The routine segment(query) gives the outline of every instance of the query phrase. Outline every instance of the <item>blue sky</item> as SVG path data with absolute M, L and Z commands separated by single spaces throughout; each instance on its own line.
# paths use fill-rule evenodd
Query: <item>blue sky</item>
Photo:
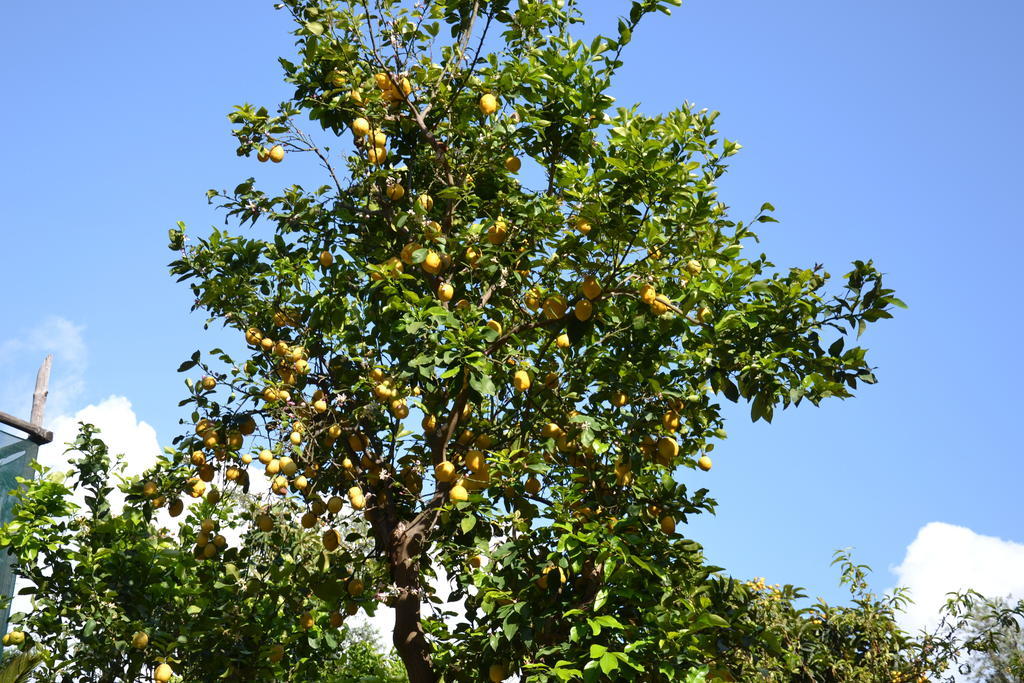
M 780 266 L 822 264 L 839 276 L 853 258 L 874 259 L 910 309 L 870 330 L 864 339 L 881 381 L 852 400 L 782 412 L 771 426 L 751 425 L 744 409 L 735 412 L 728 441 L 716 449 L 714 471 L 693 481 L 709 487 L 721 504 L 717 518 L 695 521 L 686 532 L 706 545 L 711 560 L 739 575 L 807 586 L 813 596 L 840 597 L 829 561 L 834 548 L 855 546 L 857 559 L 875 567 L 877 587 L 886 588 L 920 528 L 937 521 L 1024 543 L 1019 483 L 1024 472 L 1017 435 L 1016 353 L 1021 331 L 1019 206 L 1024 144 L 1019 123 L 1023 100 L 1018 30 L 1024 20 L 1024 4 L 1006 1 L 948 2 L 692 0 L 669 17 L 656 17 L 637 33 L 615 94 L 621 104 L 640 102 L 647 113 L 669 110 L 685 100 L 723 112 L 718 129 L 744 145 L 720 194 L 742 218 L 770 200 L 783 223 L 762 230 L 762 247 Z M 236 157 L 225 113 L 242 101 L 272 105 L 288 96 L 275 60 L 293 49 L 286 17 L 261 1 L 169 3 L 59 3 L 45 20 L 31 4 L 6 4 L 0 16 L 8 30 L 0 47 L 4 163 L 0 167 L 0 280 L 6 329 L 0 329 L 0 411 L 28 413 L 29 378 L 47 345 L 63 345 L 67 358 L 58 357 L 55 408 L 69 413 L 112 395 L 124 395 L 165 444 L 176 432 L 182 378 L 173 371 L 192 350 L 217 345 L 190 309 L 190 292 L 167 276 L 166 230 L 180 218 L 198 233 L 223 219 L 205 203 L 205 189 L 232 186 L 252 173 L 271 188 L 293 182 L 288 163 L 272 167 Z M 612 29 L 621 2 L 588 1 L 594 30 Z M 61 331 L 74 330 L 75 349 L 62 342 Z

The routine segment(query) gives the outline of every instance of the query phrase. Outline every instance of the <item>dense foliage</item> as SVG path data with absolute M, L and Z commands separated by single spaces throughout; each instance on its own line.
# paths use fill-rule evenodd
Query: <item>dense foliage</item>
M 43 471 L 20 490 L 14 519 L 0 530 L 0 544 L 11 551 L 32 603 L 29 612 L 14 615 L 15 626 L 3 639 L 8 648 L 0 670 L 0 681 L 137 681 L 160 676 L 158 667 L 164 662 L 185 680 L 271 680 L 384 683 L 407 681 L 401 661 L 378 651 L 375 633 L 366 626 L 347 627 L 344 614 L 323 608 L 331 586 L 311 581 L 300 566 L 324 563 L 323 540 L 289 521 L 288 501 L 275 500 L 270 508 L 239 492 L 211 507 L 208 500 L 194 504 L 176 520 L 163 514 L 166 501 L 132 494 L 123 510 L 110 509 L 108 483 L 123 467 L 87 425 L 74 445 L 77 453 L 69 473 Z M 687 563 L 679 562 L 668 576 L 675 585 L 670 600 L 656 608 L 652 619 L 664 627 L 658 671 L 663 679 L 690 681 L 921 681 L 960 669 L 974 680 L 1013 681 L 1020 679 L 1020 634 L 1024 605 L 987 600 L 973 591 L 951 598 L 936 632 L 911 638 L 896 625 L 908 597 L 901 591 L 883 598 L 869 592 L 867 568 L 838 553 L 842 580 L 852 592 L 849 605 L 808 604 L 799 588 L 766 584 L 762 578 L 740 583 L 703 564 L 694 544 Z M 631 628 L 611 615 L 579 610 L 566 636 L 568 642 L 589 641 L 592 658 L 598 662 Z M 436 660 L 453 679 L 463 671 L 460 651 Z M 235 551 L 203 552 L 228 546 L 226 536 L 237 538 L 237 546 L 261 551 L 259 559 Z M 491 590 L 468 599 L 499 604 L 505 599 Z M 247 529 L 254 518 L 266 525 L 267 516 L 275 522 L 271 532 Z M 557 595 L 571 588 L 552 583 L 543 588 Z M 608 678 L 631 678 L 630 670 L 619 670 Z M 567 662 L 555 671 L 577 677 Z M 140 490 L 140 482 L 123 482 L 124 490 Z M 347 542 L 359 544 L 364 534 L 354 531 Z M 349 600 L 346 613 L 359 603 Z M 672 672 L 671 663 L 686 667 Z M 693 619 L 695 605 L 703 611 Z
M 362 629 L 351 634 L 342 624 L 346 615 L 326 610 L 309 593 L 307 566 L 324 561 L 320 538 L 287 521 L 294 513 L 294 506 L 286 499 L 267 506 L 239 492 L 214 504 L 204 501 L 189 507 L 173 525 L 174 533 L 154 523 L 153 512 L 164 505 L 142 504 L 130 496 L 123 511 L 110 509 L 111 480 L 123 469 L 123 462 L 112 458 L 92 427 L 85 425 L 73 447 L 80 453 L 69 473 L 41 471 L 39 477 L 18 491 L 14 520 L 0 530 L 0 544 L 11 551 L 25 586 L 20 592 L 31 597 L 31 611 L 12 616 L 17 625 L 3 641 L 27 650 L 41 645 L 43 679 L 65 681 L 137 681 L 165 661 L 187 680 L 253 680 L 277 670 L 275 649 L 288 645 L 291 656 L 285 670 L 289 679 L 330 681 L 336 670 L 397 681 L 394 663 L 381 655 Z M 270 535 L 247 527 L 257 513 L 281 520 Z M 331 657 L 324 657 L 306 636 L 311 627 L 301 621 L 306 609 Z M 226 546 L 228 536 L 238 538 L 243 550 L 225 550 L 214 565 L 204 559 L 210 552 Z
M 302 580 L 357 586 L 359 608 L 395 607 L 394 643 L 414 681 L 502 679 L 514 671 L 536 680 L 614 677 L 666 678 L 707 660 L 702 629 L 726 624 L 704 594 L 709 575 L 697 544 L 677 532 L 677 525 L 715 505 L 698 479 L 712 464 L 709 454 L 725 435 L 719 400 L 750 402 L 752 418 L 771 420 L 775 409 L 850 395 L 860 383 L 875 381 L 864 350 L 847 342 L 899 303 L 870 262 L 857 261 L 836 288 L 822 267 L 779 269 L 764 255 L 743 255 L 757 241 L 752 225 L 772 222 L 768 203 L 748 222 L 732 218 L 715 188 L 738 144 L 718 135 L 716 113 L 686 105 L 661 116 L 615 105 L 609 91 L 624 50 L 645 16 L 679 3 L 666 0 L 632 1 L 614 32 L 583 42 L 572 35 L 583 19 L 577 3 L 452 0 L 425 3 L 283 2 L 295 21 L 299 57 L 281 61 L 295 96 L 274 110 L 243 104 L 231 114 L 240 155 L 286 163 L 303 154 L 323 166 L 325 185 L 268 192 L 251 179 L 208 196 L 251 233 L 220 231 L 190 242 L 181 226 L 171 232 L 175 274 L 192 285 L 197 307 L 246 338 L 248 351 L 192 357 L 181 369 L 203 368 L 190 397 L 193 431 L 154 476 L 161 492 L 202 496 L 210 480 L 224 488 L 251 483 L 243 455 L 259 451 L 272 489 L 325 535 L 354 515 L 366 515 L 372 543 L 344 544 L 328 553 L 331 562 Z M 441 570 L 464 617 L 458 620 L 435 595 Z M 727 580 L 717 589 L 731 601 L 741 589 Z M 326 596 L 325 609 L 339 609 L 338 598 Z

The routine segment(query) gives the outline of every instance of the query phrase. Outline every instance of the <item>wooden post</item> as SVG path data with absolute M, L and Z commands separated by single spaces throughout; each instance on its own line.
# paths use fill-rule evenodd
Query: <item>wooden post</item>
M 43 427 L 45 405 L 48 394 L 48 387 L 52 363 L 52 355 L 48 355 L 38 371 L 35 390 L 33 395 L 32 410 L 30 420 L 26 421 L 0 411 L 0 424 L 6 425 L 27 433 L 31 441 L 38 445 L 42 445 L 50 443 L 53 437 L 52 433 Z
M 30 422 L 39 427 L 43 427 L 46 400 L 48 396 L 48 387 L 52 365 L 52 354 L 48 354 L 45 358 L 38 372 L 33 397 Z

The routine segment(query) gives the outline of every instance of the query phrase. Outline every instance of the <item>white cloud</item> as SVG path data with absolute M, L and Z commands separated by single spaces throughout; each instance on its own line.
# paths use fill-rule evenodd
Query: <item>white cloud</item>
M 138 419 L 129 400 L 122 396 L 111 396 L 95 405 L 88 405 L 72 415 L 61 415 L 48 422 L 48 426 L 54 433 L 54 442 L 40 448 L 38 458 L 40 464 L 59 471 L 70 470 L 69 459 L 77 457 L 76 453 L 66 453 L 66 444 L 74 441 L 78 432 L 80 422 L 91 423 L 100 430 L 99 436 L 108 446 L 111 456 L 123 454 L 126 467 L 123 476 L 128 477 L 138 475 L 153 466 L 160 451 L 155 430 L 147 423 Z M 111 498 L 112 506 L 118 510 L 123 505 L 124 495 L 116 489 Z
M 931 522 L 920 529 L 915 539 L 908 547 L 902 563 L 891 570 L 897 577 L 897 585 L 907 587 L 914 602 L 900 619 L 901 625 L 912 633 L 922 629 L 931 629 L 937 624 L 941 607 L 945 603 L 947 593 L 971 588 L 989 597 L 1024 597 L 1024 544 L 978 534 L 968 528 L 939 522 Z
M 87 351 L 83 336 L 84 327 L 60 317 L 52 316 L 36 326 L 14 337 L 0 340 L 0 370 L 5 378 L 0 393 L 0 410 L 28 419 L 37 370 L 47 354 L 53 354 L 54 360 L 46 412 L 50 415 L 67 414 L 83 392 L 85 371 L 87 363 Z
M 54 356 L 44 425 L 54 433 L 53 442 L 39 449 L 38 462 L 50 468 L 65 471 L 70 469 L 66 445 L 77 437 L 79 422 L 92 423 L 98 427 L 112 454 L 124 454 L 126 465 L 125 476 L 138 475 L 153 465 L 159 449 L 155 430 L 136 416 L 129 400 L 122 396 L 111 396 L 97 404 L 81 407 L 80 399 L 84 393 L 88 354 L 83 334 L 84 327 L 59 316 L 50 316 L 32 328 L 0 341 L 0 409 L 28 419 L 38 367 L 48 353 Z M 113 499 L 118 509 L 123 502 L 123 495 L 116 490 Z

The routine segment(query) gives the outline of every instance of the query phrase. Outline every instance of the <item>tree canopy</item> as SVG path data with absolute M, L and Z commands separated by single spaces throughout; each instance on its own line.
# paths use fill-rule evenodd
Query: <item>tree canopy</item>
M 395 609 L 394 643 L 414 681 L 504 678 L 513 672 L 538 680 L 604 676 L 666 676 L 707 659 L 694 649 L 721 620 L 702 597 L 711 571 L 677 525 L 715 505 L 700 478 L 724 432 L 720 399 L 749 402 L 752 419 L 771 420 L 775 409 L 849 395 L 862 383 L 875 381 L 864 350 L 848 341 L 899 303 L 870 262 L 857 260 L 836 287 L 822 267 L 778 269 L 764 254 L 745 254 L 756 242 L 755 225 L 773 222 L 770 203 L 747 220 L 733 219 L 715 187 L 739 146 L 716 131 L 717 114 L 685 104 L 663 115 L 617 106 L 609 92 L 626 48 L 645 17 L 679 3 L 662 0 L 633 1 L 613 32 L 583 43 L 572 34 L 583 18 L 577 3 L 447 1 L 414 5 L 388 2 L 284 2 L 296 23 L 298 58 L 280 60 L 295 96 L 274 110 L 246 104 L 231 113 L 240 155 L 286 164 L 302 154 L 320 162 L 326 184 L 266 192 L 252 179 L 208 197 L 249 233 L 220 230 L 186 243 L 183 225 L 170 234 L 181 255 L 171 270 L 193 288 L 197 307 L 246 338 L 248 351 L 195 356 L 181 370 L 203 369 L 188 398 L 195 433 L 183 436 L 155 478 L 161 491 L 200 494 L 211 479 L 223 488 L 250 482 L 241 454 L 258 449 L 274 494 L 293 501 L 326 536 L 351 515 L 366 516 L 370 543 L 327 549 L 321 572 L 308 583 L 338 582 L 337 601 L 371 609 L 381 602 Z M 435 602 L 436 578 L 443 572 L 463 618 Z M 193 453 L 210 455 L 197 470 Z M 726 580 L 723 596 L 739 589 Z
M 188 374 L 186 430 L 133 492 L 117 538 L 90 548 L 91 558 L 131 544 L 141 582 L 122 588 L 131 605 L 189 623 L 203 645 L 177 635 L 157 643 L 165 659 L 154 676 L 240 680 L 311 680 L 305 667 L 331 660 L 343 615 L 394 609 L 393 642 L 410 680 L 677 680 L 687 675 L 722 680 L 877 680 L 880 672 L 903 681 L 935 667 L 892 623 L 894 607 L 851 578 L 861 609 L 809 615 L 791 604 L 797 592 L 738 582 L 705 561 L 699 544 L 684 533 L 687 518 L 715 509 L 705 482 L 713 451 L 726 437 L 722 401 L 749 404 L 751 419 L 771 421 L 776 410 L 851 395 L 876 377 L 857 336 L 900 304 L 870 260 L 858 260 L 838 279 L 820 266 L 781 268 L 757 250 L 757 227 L 775 222 L 769 202 L 752 216 L 734 217 L 716 187 L 740 145 L 717 132 L 717 113 L 685 103 L 662 115 L 618 105 L 610 94 L 626 48 L 647 16 L 679 5 L 673 0 L 623 1 L 619 24 L 585 42 L 575 36 L 584 19 L 579 2 L 289 0 L 278 5 L 293 18 L 298 54 L 280 61 L 294 96 L 274 109 L 245 103 L 230 113 L 239 155 L 260 162 L 319 166 L 323 184 L 263 190 L 253 177 L 207 196 L 234 226 L 193 238 L 182 223 L 170 231 L 174 275 L 189 285 L 209 322 L 238 332 L 236 346 L 193 354 L 178 370 Z M 183 509 L 182 499 L 194 499 L 184 531 L 192 553 L 175 564 L 160 564 L 171 548 L 147 530 L 155 509 Z M 131 671 L 154 666 L 116 641 L 97 646 L 96 670 L 117 655 Z M 186 567 L 195 582 L 165 595 L 149 588 L 182 581 L 172 567 Z M 82 469 L 94 518 L 104 497 Z M 241 494 L 261 495 L 262 504 L 238 511 Z M 45 560 L 66 569 L 76 561 L 53 551 Z M 81 604 L 105 605 L 81 585 Z M 87 431 L 79 448 L 97 450 Z

